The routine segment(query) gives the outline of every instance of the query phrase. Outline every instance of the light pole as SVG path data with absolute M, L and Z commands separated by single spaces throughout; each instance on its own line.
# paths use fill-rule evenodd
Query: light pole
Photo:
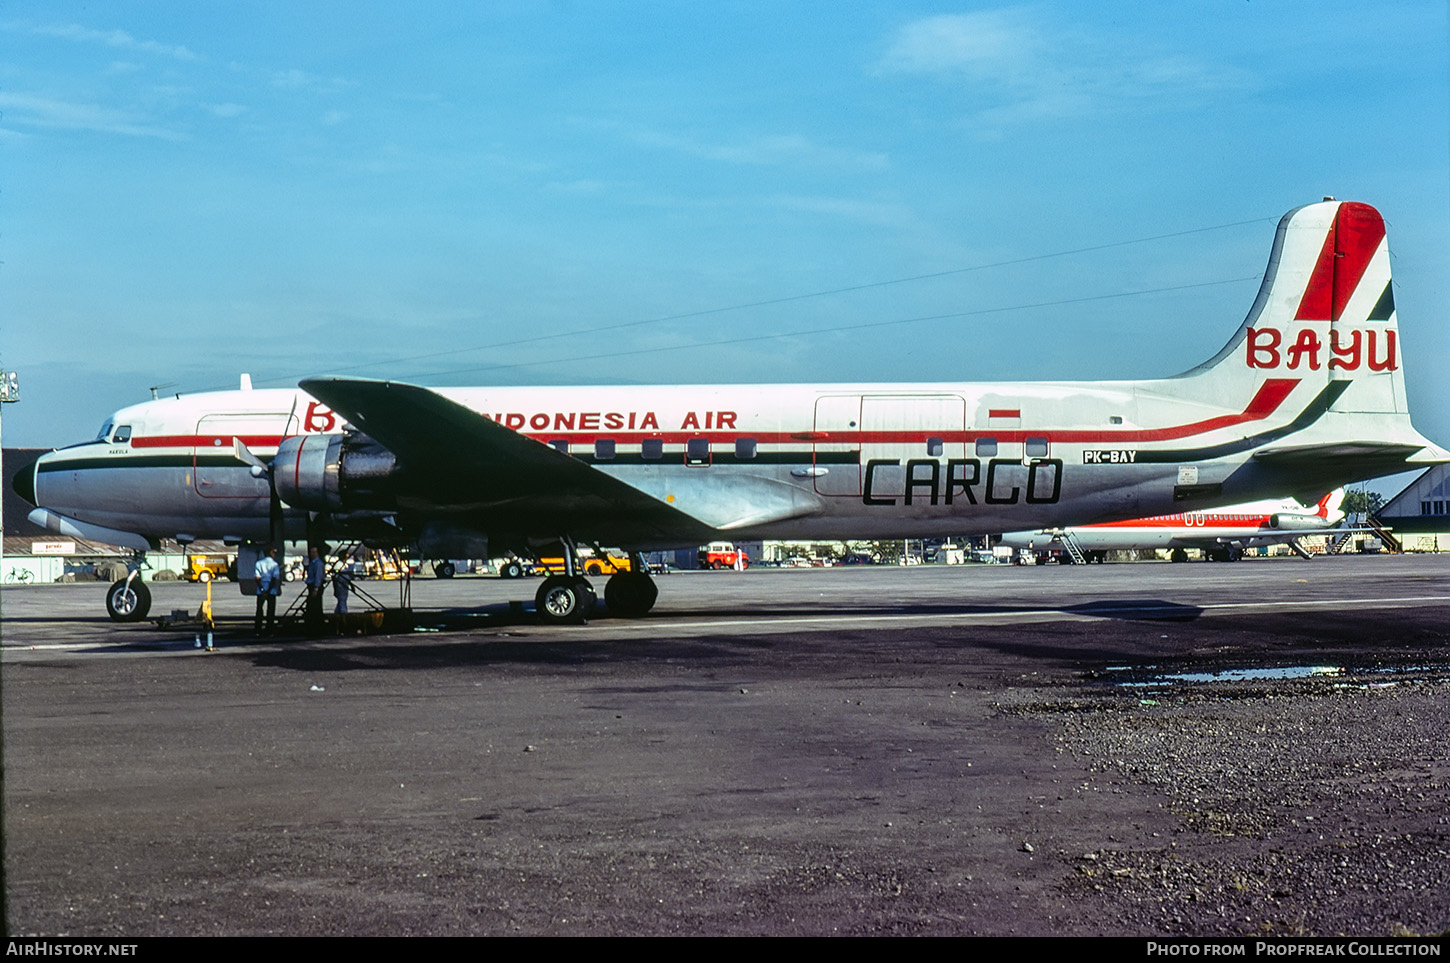
M 0 412 L 3 412 L 3 404 L 17 402 L 20 397 L 18 385 L 18 373 L 11 371 L 0 372 Z M 4 571 L 3 539 L 4 535 L 3 512 L 3 496 L 0 496 L 0 574 Z M 0 478 L 3 478 L 3 438 L 0 438 Z M 0 425 L 3 425 L 3 414 L 0 414 Z

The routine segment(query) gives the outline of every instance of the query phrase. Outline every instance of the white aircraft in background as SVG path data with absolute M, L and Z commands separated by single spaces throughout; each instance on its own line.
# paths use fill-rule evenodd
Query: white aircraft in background
M 1236 561 L 1247 548 L 1286 543 L 1297 548 L 1297 540 L 1305 535 L 1362 530 L 1338 528 L 1346 514 L 1339 508 L 1345 492 L 1341 488 L 1322 497 L 1316 504 L 1307 507 L 1294 499 L 1268 500 L 1221 508 L 1074 527 L 1006 533 L 993 541 L 998 545 L 1033 552 L 1064 552 L 1063 561 L 1101 561 L 1106 551 L 1135 549 L 1202 550 L 1211 561 Z M 1181 551 L 1174 553 L 1175 560 L 1182 560 Z
M 295 390 L 243 390 L 152 400 L 116 411 L 95 440 L 44 455 L 13 484 L 37 508 L 30 517 L 52 531 L 145 549 L 163 539 L 216 538 L 252 546 L 286 537 L 416 545 L 426 558 L 487 557 L 513 552 L 561 554 L 572 570 L 545 579 L 535 599 L 545 621 L 581 621 L 595 608 L 595 590 L 573 564 L 575 542 L 616 546 L 632 552 L 729 540 L 898 538 L 1043 529 L 1208 509 L 1288 493 L 1311 499 L 1342 484 L 1450 460 L 1410 424 L 1384 220 L 1366 204 L 1328 200 L 1292 210 L 1281 220 L 1257 301 L 1221 352 L 1189 372 L 1157 380 L 1099 382 L 428 388 L 400 383 L 340 378 L 307 379 Z M 658 592 L 641 563 L 608 580 L 604 593 L 611 613 L 633 616 L 648 612 Z M 113 618 L 142 618 L 150 598 L 134 573 L 107 592 Z

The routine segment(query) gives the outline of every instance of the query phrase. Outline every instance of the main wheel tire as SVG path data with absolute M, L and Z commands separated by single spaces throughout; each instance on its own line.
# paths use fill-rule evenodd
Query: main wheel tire
M 642 572 L 617 573 L 607 581 L 605 587 L 605 599 L 607 608 L 611 614 L 626 618 L 635 618 L 643 616 L 650 611 L 658 597 L 658 588 L 650 576 Z
M 1180 548 L 1171 549 L 1170 556 L 1170 561 L 1176 563 L 1187 561 L 1187 554 L 1185 550 Z
M 502 577 L 512 579 L 521 577 L 523 573 L 523 567 L 517 560 L 511 560 L 504 563 L 499 570 Z
M 106 606 L 108 614 L 112 621 L 123 623 L 143 621 L 148 613 L 151 602 L 149 589 L 139 578 L 134 580 L 121 579 L 112 584 L 106 595 Z
M 445 579 L 454 577 L 456 573 L 456 568 L 451 562 L 445 561 L 441 561 L 434 564 L 434 573 L 436 577 Z
M 564 575 L 555 575 L 545 579 L 536 594 L 536 611 L 542 621 L 553 624 L 581 624 L 586 621 L 597 600 L 591 586 L 585 580 Z

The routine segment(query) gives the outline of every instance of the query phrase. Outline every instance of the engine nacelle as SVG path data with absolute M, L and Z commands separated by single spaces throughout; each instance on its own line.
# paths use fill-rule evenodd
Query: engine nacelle
M 1318 515 L 1280 512 L 1269 516 L 1269 526 L 1274 529 L 1288 531 L 1302 531 L 1321 530 L 1326 527 L 1326 520 Z
M 392 451 L 360 432 L 349 431 L 344 433 L 299 435 L 285 439 L 279 447 L 272 466 L 274 480 L 279 496 L 287 505 L 312 511 L 335 513 L 372 509 L 388 509 L 395 506 L 396 486 L 401 472 Z

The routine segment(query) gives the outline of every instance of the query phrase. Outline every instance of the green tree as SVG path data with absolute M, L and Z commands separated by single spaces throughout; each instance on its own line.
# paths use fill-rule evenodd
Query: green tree
M 1347 490 L 1341 508 L 1347 513 L 1375 514 L 1384 506 L 1385 500 L 1379 493 L 1371 491 L 1365 488 Z

